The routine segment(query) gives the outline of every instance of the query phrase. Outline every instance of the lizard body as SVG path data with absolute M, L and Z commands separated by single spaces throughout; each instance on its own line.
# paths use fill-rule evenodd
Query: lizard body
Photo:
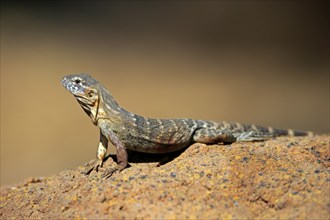
M 300 136 L 312 134 L 309 132 L 299 132 L 291 130 L 282 130 L 269 127 L 263 127 L 223 121 L 219 122 L 188 119 L 158 119 L 148 118 L 131 113 L 119 106 L 113 97 L 103 85 L 87 74 L 76 74 L 65 76 L 62 80 L 62 84 L 69 92 L 73 94 L 83 109 L 92 120 L 93 124 L 99 127 L 100 131 L 100 140 L 96 159 L 87 164 L 85 174 L 89 174 L 94 169 L 97 171 L 102 164 L 106 154 L 108 142 L 109 140 L 116 147 L 118 163 L 116 167 L 105 170 L 102 175 L 104 177 L 110 177 L 114 171 L 120 171 L 127 166 L 127 149 L 135 151 L 151 153 L 166 153 L 180 150 L 196 142 L 208 144 L 223 143 L 232 143 L 238 141 L 259 141 L 282 135 Z

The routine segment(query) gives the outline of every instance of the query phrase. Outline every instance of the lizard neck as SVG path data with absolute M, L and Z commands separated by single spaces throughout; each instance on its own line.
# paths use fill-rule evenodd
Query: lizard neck
M 82 101 L 78 98 L 76 97 L 77 100 L 80 105 L 87 115 L 91 118 L 94 125 L 97 123 L 97 119 L 99 108 L 100 103 L 100 99 L 98 98 L 94 101 L 90 103 L 86 103 Z
M 124 117 L 126 110 L 122 109 L 115 100 L 112 96 L 104 87 L 100 86 L 101 87 L 97 90 L 99 91 L 99 95 L 97 113 L 94 118 L 95 119 L 92 118 L 94 125 L 97 125 L 99 120 L 102 119 L 106 119 L 107 121 L 115 126 L 122 124 L 122 121 Z

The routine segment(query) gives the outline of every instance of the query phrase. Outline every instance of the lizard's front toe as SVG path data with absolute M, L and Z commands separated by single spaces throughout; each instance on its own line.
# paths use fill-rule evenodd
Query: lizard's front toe
M 100 166 L 101 168 L 102 164 L 102 161 L 98 159 L 94 159 L 94 160 L 89 161 L 91 162 L 86 163 L 84 168 L 82 172 L 81 173 L 85 175 L 89 175 L 94 169 L 97 173 Z
M 101 178 L 105 178 L 106 179 L 112 176 L 112 174 L 118 170 L 118 167 L 111 167 L 113 168 L 109 168 L 105 170 L 104 170 L 101 176 Z

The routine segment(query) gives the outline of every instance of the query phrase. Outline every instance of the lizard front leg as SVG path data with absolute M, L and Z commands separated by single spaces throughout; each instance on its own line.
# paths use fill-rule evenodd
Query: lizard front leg
M 127 167 L 128 163 L 128 159 L 127 152 L 125 147 L 114 132 L 110 130 L 106 130 L 108 131 L 105 131 L 107 137 L 112 143 L 115 147 L 116 148 L 117 160 L 117 165 L 114 167 L 106 169 L 101 176 L 101 177 L 105 178 L 109 178 L 115 171 L 119 171 L 119 172 Z
M 108 139 L 103 134 L 101 130 L 100 131 L 100 139 L 98 148 L 97 153 L 97 159 L 95 159 L 87 163 L 85 169 L 82 173 L 86 175 L 87 175 L 93 170 L 99 171 L 97 169 L 103 165 L 103 161 L 105 157 L 107 151 L 108 143 Z

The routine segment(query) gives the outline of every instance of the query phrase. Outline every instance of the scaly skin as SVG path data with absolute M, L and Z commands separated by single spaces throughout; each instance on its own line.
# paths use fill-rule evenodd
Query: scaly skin
M 108 139 L 116 147 L 118 163 L 116 167 L 110 168 L 104 171 L 102 176 L 107 178 L 111 176 L 113 172 L 122 170 L 128 165 L 126 148 L 135 151 L 153 153 L 166 153 L 180 150 L 196 142 L 208 144 L 221 143 L 232 143 L 238 141 L 259 141 L 282 135 L 300 136 L 313 134 L 310 132 L 299 132 L 291 130 L 282 130 L 269 127 L 267 128 L 254 125 L 246 125 L 238 123 L 226 122 L 218 122 L 188 119 L 156 119 L 148 118 L 131 113 L 120 107 L 105 87 L 92 77 L 86 74 L 76 74 L 65 76 L 62 80 L 62 84 L 69 92 L 73 94 L 83 109 L 92 120 L 93 124 L 99 127 L 100 131 L 100 140 L 97 155 L 97 159 L 88 163 L 86 167 L 85 174 L 89 174 L 93 169 L 97 171 L 102 164 L 107 151 Z

